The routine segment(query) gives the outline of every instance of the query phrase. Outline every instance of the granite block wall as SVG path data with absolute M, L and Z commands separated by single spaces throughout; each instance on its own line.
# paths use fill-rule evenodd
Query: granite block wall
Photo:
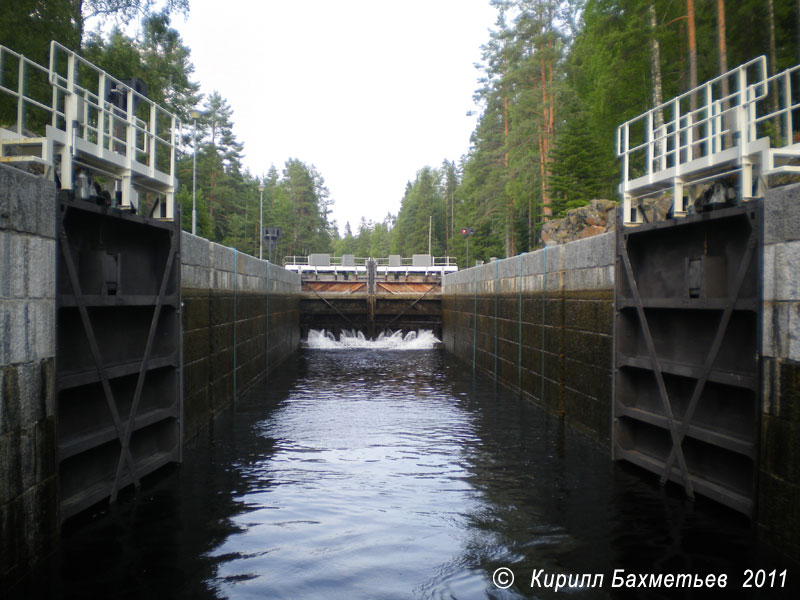
M 0 165 L 0 591 L 4 581 L 11 581 L 23 573 L 36 558 L 52 550 L 58 538 L 57 497 L 55 390 L 56 242 L 55 219 L 55 188 L 53 183 L 4 165 Z
M 259 380 L 299 346 L 300 276 L 280 267 L 185 232 L 182 239 L 182 294 L 184 339 L 183 356 L 184 378 L 184 439 L 190 439 L 216 414 L 229 405 L 235 397 Z
M 761 442 L 759 468 L 758 525 L 778 547 L 800 560 L 800 184 L 770 189 L 765 196 L 764 211 L 764 239 L 762 251 L 763 267 L 762 370 Z
M 613 232 L 486 264 L 444 276 L 442 302 L 443 342 L 446 349 L 495 378 L 502 384 L 517 390 L 552 412 L 564 415 L 567 421 L 605 445 L 609 442 L 611 415 L 611 375 L 613 364 L 613 322 L 615 238 Z

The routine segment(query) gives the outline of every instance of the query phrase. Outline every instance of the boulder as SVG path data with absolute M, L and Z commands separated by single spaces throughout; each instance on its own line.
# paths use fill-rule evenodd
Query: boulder
M 601 199 L 593 199 L 585 206 L 569 210 L 564 218 L 547 221 L 542 227 L 540 238 L 541 244 L 552 243 L 561 244 L 580 239 L 593 236 L 614 229 L 616 221 L 616 209 L 620 206 L 618 202 Z

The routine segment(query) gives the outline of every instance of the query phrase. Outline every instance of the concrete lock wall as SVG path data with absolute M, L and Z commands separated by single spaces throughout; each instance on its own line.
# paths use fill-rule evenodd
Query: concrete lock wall
M 612 407 L 611 373 L 613 366 L 614 232 L 491 263 L 446 276 L 443 285 L 443 343 L 448 350 L 554 412 L 563 414 L 566 420 L 604 444 L 609 442 Z M 800 184 L 770 189 L 764 198 L 762 340 L 761 349 L 762 381 L 758 492 L 756 522 L 769 542 L 796 559 L 800 558 L 800 348 Z
M 267 262 L 184 232 L 182 239 L 182 291 L 184 342 L 183 353 L 184 439 L 189 440 L 216 414 L 228 406 L 236 395 L 240 394 L 277 365 L 299 346 L 300 276 Z
M 800 560 L 800 184 L 771 189 L 766 193 L 764 213 L 762 349 L 762 387 L 761 442 L 759 468 L 758 520 L 760 528 L 780 547 Z
M 443 343 L 445 348 L 511 388 L 517 389 L 552 412 L 563 414 L 568 421 L 603 444 L 609 443 L 611 415 L 611 375 L 613 363 L 613 317 L 615 238 L 612 232 L 561 245 L 548 247 L 531 253 L 493 262 L 444 276 L 442 301 Z
M 53 550 L 59 537 L 57 457 L 57 427 L 55 401 L 56 324 L 56 188 L 52 181 L 0 164 L 0 591 L 23 575 L 35 561 Z M 233 400 L 234 393 L 240 393 L 293 352 L 299 345 L 299 275 L 203 239 L 184 233 L 182 239 L 182 278 L 184 341 L 184 440 L 188 440 Z
M 55 399 L 55 360 L 56 282 L 55 273 L 56 239 L 55 187 L 53 183 L 4 165 L 0 165 L 0 582 L 19 576 L 35 558 L 51 550 L 58 538 Z

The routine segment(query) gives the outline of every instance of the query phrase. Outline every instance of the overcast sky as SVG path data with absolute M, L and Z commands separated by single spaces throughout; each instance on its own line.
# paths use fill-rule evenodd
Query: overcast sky
M 480 73 L 473 64 L 480 61 L 480 45 L 487 43 L 496 14 L 487 0 L 192 0 L 188 19 L 177 16 L 172 21 L 191 50 L 195 76 L 205 94 L 217 89 L 234 109 L 235 134 L 245 145 L 244 163 L 256 177 L 266 173 L 272 163 L 280 170 L 289 157 L 317 166 L 334 200 L 333 215 L 342 230 L 348 220 L 355 232 L 361 217 L 380 222 L 388 212 L 397 214 L 406 184 L 424 165 L 438 167 L 444 159 L 457 160 L 469 149 L 469 138 L 475 124 L 473 96 Z

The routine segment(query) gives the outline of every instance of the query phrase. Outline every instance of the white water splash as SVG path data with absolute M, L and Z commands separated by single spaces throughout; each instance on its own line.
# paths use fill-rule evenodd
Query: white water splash
M 368 340 L 361 331 L 342 331 L 338 341 L 332 333 L 325 330 L 310 330 L 307 340 L 302 341 L 305 347 L 315 349 L 345 349 L 349 348 L 364 349 L 383 349 L 404 350 L 431 349 L 441 342 L 431 330 L 411 331 L 403 335 L 402 331 L 382 333 L 374 340 Z

